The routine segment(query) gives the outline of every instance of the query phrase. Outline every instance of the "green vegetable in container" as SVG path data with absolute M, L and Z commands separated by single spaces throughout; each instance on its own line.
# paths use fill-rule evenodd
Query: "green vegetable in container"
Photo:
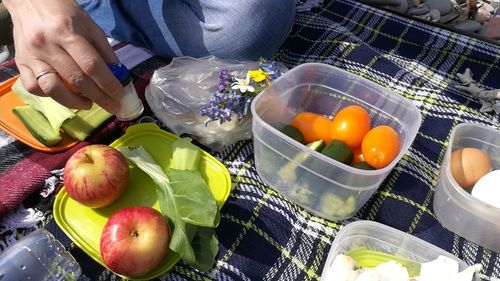
M 310 153 L 306 151 L 301 151 L 295 155 L 295 157 L 279 169 L 278 174 L 283 181 L 290 182 L 296 182 L 298 178 L 298 174 L 297 167 L 300 165 L 309 157 Z M 319 140 L 306 145 L 313 150 L 317 151 L 321 151 L 325 145 L 323 140 Z
M 307 185 L 292 185 L 288 190 L 286 195 L 288 196 L 299 203 L 310 206 L 315 202 L 313 202 L 316 197 L 315 194 L 311 188 Z
M 300 143 L 304 144 L 304 137 L 302 133 L 295 127 L 291 125 L 285 125 L 280 131 L 289 137 L 295 140 Z
M 320 199 L 319 208 L 320 212 L 330 217 L 340 217 L 338 218 L 346 217 L 356 211 L 356 200 L 355 196 L 351 195 L 345 200 L 329 191 L 322 194 Z
M 352 149 L 345 143 L 341 141 L 337 140 L 334 140 L 328 144 L 321 152 L 323 154 L 333 159 L 348 165 L 353 161 L 354 155 Z
M 372 268 L 377 266 L 381 264 L 392 260 L 397 262 L 404 266 L 408 271 L 410 277 L 417 276 L 419 275 L 421 264 L 407 258 L 386 253 L 369 249 L 364 247 L 360 247 L 349 250 L 346 255 L 351 256 L 358 266 L 364 268 Z
M 367 163 L 363 161 L 364 162 L 352 163 L 350 166 L 360 169 L 367 170 L 374 170 L 374 168 Z

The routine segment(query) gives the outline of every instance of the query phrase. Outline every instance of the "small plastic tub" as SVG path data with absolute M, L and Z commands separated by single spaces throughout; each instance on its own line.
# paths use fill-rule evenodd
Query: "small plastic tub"
M 468 266 L 464 261 L 438 247 L 411 235 L 383 224 L 371 221 L 359 221 L 350 223 L 341 229 L 337 234 L 329 252 L 324 268 L 323 268 L 321 281 L 328 281 L 324 277 L 331 266 L 336 256 L 340 254 L 345 254 L 354 249 L 361 247 L 407 259 L 420 263 L 433 261 L 440 256 L 445 256 L 458 262 L 459 266 L 459 271 L 465 270 Z M 480 280 L 476 276 L 474 280 Z
M 461 236 L 482 246 L 500 253 L 500 209 L 490 205 L 480 200 L 475 198 L 460 186 L 453 177 L 450 170 L 450 161 L 451 153 L 456 150 L 467 147 L 479 148 L 487 154 L 492 161 L 493 166 L 493 170 L 500 169 L 500 131 L 482 125 L 467 123 L 463 123 L 458 125 L 452 130 L 447 150 L 441 166 L 438 184 L 434 195 L 433 208 L 437 218 L 443 226 Z
M 316 215 L 331 220 L 342 220 L 353 216 L 370 198 L 384 179 L 406 152 L 413 141 L 420 125 L 421 118 L 419 110 L 408 100 L 380 86 L 365 79 L 329 65 L 317 63 L 306 63 L 292 69 L 273 82 L 271 86 L 260 93 L 252 103 L 255 162 L 257 171 L 264 182 L 294 202 Z M 340 109 L 355 103 L 365 108 L 370 114 L 372 127 L 380 125 L 390 125 L 400 136 L 400 151 L 396 158 L 385 168 L 374 170 L 364 170 L 352 167 L 332 159 L 293 140 L 278 130 L 290 123 L 296 114 L 305 111 L 334 116 Z

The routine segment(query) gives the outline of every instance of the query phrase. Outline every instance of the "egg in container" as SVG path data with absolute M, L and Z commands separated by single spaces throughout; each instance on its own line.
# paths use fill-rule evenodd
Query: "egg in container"
M 495 203 L 500 202 L 500 172 L 500 130 L 476 124 L 463 123 L 458 125 L 452 130 L 447 150 L 441 167 L 439 179 L 434 196 L 433 206 L 435 214 L 442 225 L 457 234 L 486 248 L 500 252 L 500 208 L 494 207 Z M 489 203 L 477 198 L 486 197 L 482 194 L 486 191 L 489 195 L 486 200 L 497 200 Z M 492 181 L 491 177 L 498 177 Z M 474 162 L 468 167 L 470 161 Z
M 353 216 L 368 200 L 376 191 L 381 183 L 407 151 L 416 136 L 421 120 L 420 112 L 411 101 L 363 78 L 329 65 L 318 63 L 305 63 L 294 68 L 273 82 L 270 87 L 262 91 L 254 100 L 252 104 L 255 163 L 258 174 L 265 183 L 292 201 L 318 216 L 331 220 L 341 220 Z M 371 126 L 387 125 L 393 128 L 400 137 L 399 152 L 393 161 L 385 167 L 374 170 L 363 170 L 344 164 L 292 139 L 279 130 L 286 125 L 300 112 L 311 112 L 327 116 L 331 116 L 350 105 L 358 105 L 367 110 L 371 119 Z

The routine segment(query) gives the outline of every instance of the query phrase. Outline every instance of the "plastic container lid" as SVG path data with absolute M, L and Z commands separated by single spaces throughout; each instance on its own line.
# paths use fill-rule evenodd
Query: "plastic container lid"
M 99 241 L 104 226 L 110 216 L 119 209 L 132 206 L 148 206 L 159 210 L 155 184 L 150 177 L 136 167 L 131 167 L 127 189 L 117 200 L 110 205 L 102 208 L 92 209 L 78 203 L 70 198 L 63 187 L 57 195 L 53 207 L 54 219 L 59 226 L 72 240 L 78 246 L 98 263 L 105 266 L 100 254 Z M 169 166 L 172 153 L 172 144 L 178 137 L 159 128 L 155 123 L 144 123 L 130 126 L 124 135 L 110 144 L 111 147 L 126 146 L 143 146 L 161 167 Z M 207 183 L 220 209 L 227 199 L 231 190 L 231 179 L 228 171 L 224 165 L 208 153 L 202 150 L 199 166 L 199 170 Z M 169 271 L 181 258 L 175 252 L 169 251 L 163 262 L 151 272 L 143 276 L 136 278 L 121 276 L 124 278 L 134 280 L 149 280 L 162 275 Z

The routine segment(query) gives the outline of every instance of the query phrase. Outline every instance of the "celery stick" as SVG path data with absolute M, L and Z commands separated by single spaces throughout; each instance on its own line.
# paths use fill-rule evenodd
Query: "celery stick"
M 201 152 L 198 147 L 191 143 L 191 138 L 185 137 L 186 138 L 181 138 L 174 142 L 172 146 L 173 148 L 172 163 L 170 168 L 178 170 L 197 170 Z

